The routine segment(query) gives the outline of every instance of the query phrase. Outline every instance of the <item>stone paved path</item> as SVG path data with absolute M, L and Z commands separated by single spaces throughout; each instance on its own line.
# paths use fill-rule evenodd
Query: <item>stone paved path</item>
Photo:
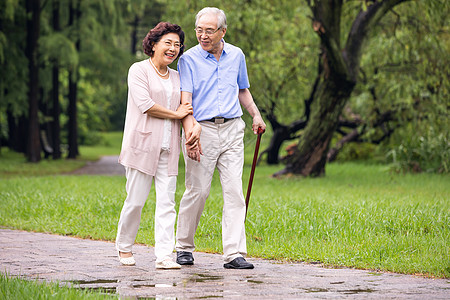
M 134 248 L 137 265 L 132 267 L 121 266 L 117 260 L 114 245 L 110 242 L 87 240 L 48 234 L 5 229 L 0 229 L 0 271 L 11 276 L 20 276 L 27 279 L 36 279 L 59 282 L 73 287 L 95 289 L 101 288 L 108 293 L 117 294 L 124 298 L 137 299 L 141 298 L 162 299 L 203 299 L 207 298 L 246 299 L 339 299 L 343 298 L 374 299 L 450 299 L 450 281 L 446 279 L 430 279 L 412 276 L 350 269 L 331 269 L 304 263 L 284 263 L 253 258 L 247 259 L 255 265 L 255 270 L 228 270 L 223 268 L 221 255 L 194 252 L 195 266 L 183 266 L 181 270 L 154 270 L 154 248 L 136 244 Z
M 118 156 L 103 156 L 97 161 L 88 163 L 83 167 L 72 172 L 71 174 L 80 175 L 121 175 L 125 176 L 125 170 L 123 166 L 118 163 Z

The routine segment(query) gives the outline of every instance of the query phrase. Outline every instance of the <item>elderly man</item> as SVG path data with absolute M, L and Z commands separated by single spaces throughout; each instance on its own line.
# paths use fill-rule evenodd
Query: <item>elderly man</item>
M 178 62 L 181 84 L 181 103 L 192 103 L 194 114 L 183 119 L 183 125 L 185 132 L 185 145 L 183 150 L 186 166 L 186 190 L 180 203 L 176 238 L 177 262 L 182 265 L 191 265 L 195 262 L 192 253 L 195 249 L 194 237 L 205 203 L 210 191 L 211 182 L 215 168 L 218 169 L 223 191 L 223 199 L 222 234 L 224 267 L 235 269 L 253 269 L 253 265 L 245 260 L 246 251 L 245 220 L 245 201 L 242 188 L 242 173 L 244 158 L 244 145 L 243 141 L 245 124 L 241 118 L 242 114 L 241 104 L 253 118 L 252 129 L 256 135 L 258 128 L 265 129 L 265 125 L 250 93 L 245 57 L 241 49 L 225 42 L 224 38 L 227 28 L 225 12 L 217 8 L 207 7 L 198 12 L 196 17 L 195 30 L 199 44 L 186 52 Z

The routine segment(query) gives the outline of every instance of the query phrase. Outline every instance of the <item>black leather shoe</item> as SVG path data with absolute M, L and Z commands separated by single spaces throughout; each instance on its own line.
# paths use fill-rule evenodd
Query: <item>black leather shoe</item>
M 242 257 L 238 257 L 231 261 L 232 262 L 226 263 L 224 264 L 224 268 L 231 269 L 253 269 L 254 267 L 254 265 L 250 263 L 249 263 Z
M 192 265 L 194 264 L 194 260 L 193 256 L 191 252 L 181 251 L 177 251 L 177 258 L 176 262 L 181 265 Z

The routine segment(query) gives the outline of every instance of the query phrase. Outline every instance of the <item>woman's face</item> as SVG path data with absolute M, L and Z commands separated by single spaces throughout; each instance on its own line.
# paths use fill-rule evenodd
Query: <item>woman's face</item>
M 152 47 L 154 52 L 152 57 L 152 61 L 161 65 L 165 65 L 166 66 L 172 63 L 177 57 L 179 53 L 182 46 L 178 34 L 174 33 L 169 33 L 162 36 L 160 40 Z

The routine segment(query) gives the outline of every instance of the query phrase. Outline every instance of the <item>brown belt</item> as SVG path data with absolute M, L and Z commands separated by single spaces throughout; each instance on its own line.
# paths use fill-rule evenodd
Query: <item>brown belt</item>
M 219 117 L 215 117 L 207 120 L 203 120 L 205 121 L 212 122 L 216 124 L 222 124 L 228 121 L 235 119 L 236 118 L 229 118 Z

